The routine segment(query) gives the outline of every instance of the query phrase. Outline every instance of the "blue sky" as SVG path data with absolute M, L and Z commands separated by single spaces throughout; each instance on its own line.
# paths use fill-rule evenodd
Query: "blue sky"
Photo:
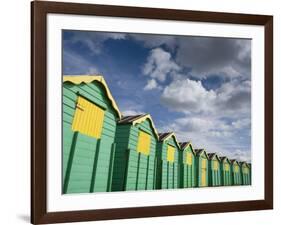
M 204 148 L 209 152 L 214 152 L 241 160 L 251 161 L 251 44 L 251 40 L 243 39 L 160 35 L 99 32 L 71 31 L 63 31 L 63 75 L 98 74 L 103 75 L 123 115 L 131 115 L 143 113 L 148 113 L 152 115 L 155 124 L 159 132 L 174 131 L 180 141 L 191 141 L 195 148 Z

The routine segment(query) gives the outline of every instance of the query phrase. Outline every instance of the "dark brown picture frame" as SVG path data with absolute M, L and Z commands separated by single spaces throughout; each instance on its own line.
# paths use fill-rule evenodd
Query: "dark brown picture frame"
M 273 209 L 273 16 L 209 12 L 163 9 L 128 7 L 70 3 L 64 3 L 36 1 L 31 3 L 31 102 L 31 133 L 31 223 L 36 224 L 99 220 L 145 217 L 149 217 L 211 213 L 238 211 L 255 210 Z M 47 29 L 46 18 L 49 13 L 104 16 L 169 20 L 209 22 L 218 23 L 259 25 L 264 26 L 265 30 L 265 59 L 264 63 L 265 67 L 265 81 L 264 85 L 265 89 L 265 147 L 264 145 L 265 156 L 264 163 L 265 167 L 264 200 L 194 204 L 142 207 L 75 211 L 55 212 L 48 213 L 46 209 L 47 192 L 46 188 L 47 184 L 46 180 L 47 162 L 46 164 L 47 144 L 46 140 L 47 136 L 47 99 L 46 90 L 47 80 L 46 67 L 47 53 L 46 39 Z

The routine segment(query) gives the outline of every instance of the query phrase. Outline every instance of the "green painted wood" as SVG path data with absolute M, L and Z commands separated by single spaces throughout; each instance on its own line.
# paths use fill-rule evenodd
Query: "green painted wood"
M 209 184 L 209 178 L 208 173 L 209 175 L 208 163 L 207 156 L 204 154 L 203 154 L 199 156 L 197 155 L 196 154 L 195 159 L 196 175 L 196 187 L 203 187 L 203 183 L 200 181 L 202 181 L 201 177 L 203 176 L 201 176 L 202 170 L 202 159 L 206 159 L 207 160 L 206 163 L 207 163 L 206 168 L 207 172 L 206 170 L 206 178 L 205 182 L 207 187 Z
M 181 151 L 177 145 L 175 140 L 173 136 L 163 142 L 157 142 L 157 147 L 156 145 L 157 152 L 156 157 L 157 155 L 157 161 L 160 162 L 157 169 L 158 173 L 156 176 L 156 185 L 157 183 L 156 189 L 170 189 L 179 188 L 181 187 L 180 176 L 181 163 L 180 162 L 180 151 Z M 172 162 L 168 162 L 167 159 L 167 153 L 168 145 L 175 147 L 175 159 L 174 163 Z
M 154 168 L 156 149 L 156 144 L 157 138 L 154 133 L 152 129 L 153 129 L 149 121 L 147 119 L 141 123 L 135 125 L 129 124 L 117 124 L 117 130 L 115 139 L 116 145 L 116 152 L 114 162 L 114 172 L 113 184 L 112 186 L 114 191 L 131 190 L 150 190 L 154 189 L 155 185 L 155 179 L 154 174 L 156 173 Z M 140 131 L 144 131 L 151 135 L 151 139 L 150 150 L 149 156 L 137 152 L 138 136 Z M 126 158 L 126 154 L 123 153 L 126 152 L 126 148 L 130 151 L 128 160 Z M 127 167 L 122 165 L 126 165 L 127 163 Z M 123 182 L 126 185 L 122 185 Z M 128 161 L 126 164 L 126 159 Z
M 181 187 L 186 188 L 190 188 L 195 186 L 195 157 L 190 146 L 188 146 L 188 147 L 181 151 L 181 160 L 180 160 L 182 164 L 181 166 L 182 168 L 180 174 L 181 172 L 180 180 L 181 178 Z M 188 153 L 191 153 L 192 155 L 192 165 L 188 165 L 186 161 L 186 158 Z
M 221 186 L 221 173 L 220 166 L 220 162 L 215 156 L 215 158 L 211 160 L 212 159 L 209 159 L 208 163 L 208 167 L 209 173 L 208 171 L 209 186 Z M 217 170 L 214 168 L 215 160 L 218 164 L 218 168 Z
M 64 193 L 77 193 L 100 192 L 112 191 L 113 169 L 113 165 L 116 152 L 112 153 L 112 146 L 114 145 L 116 130 L 117 115 L 105 93 L 103 86 L 99 82 L 94 82 L 88 85 L 84 84 L 76 85 L 68 83 L 63 83 L 63 169 Z M 78 94 L 96 104 L 100 105 L 106 109 L 103 124 L 101 138 L 97 139 L 78 133 L 74 151 L 73 158 L 70 157 L 71 143 L 73 136 L 71 126 L 74 116 Z M 69 175 L 66 176 L 67 172 Z

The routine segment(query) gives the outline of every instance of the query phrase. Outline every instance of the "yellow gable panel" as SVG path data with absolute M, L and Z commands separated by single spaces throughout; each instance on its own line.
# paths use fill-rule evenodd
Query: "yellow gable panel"
M 228 163 L 224 163 L 224 167 L 226 171 L 229 171 L 229 164 Z
M 218 170 L 218 165 L 219 165 L 218 161 L 214 160 L 216 161 L 213 161 L 213 168 L 214 170 Z
M 150 145 L 151 139 L 150 135 L 142 131 L 140 131 L 139 134 L 137 149 L 137 151 L 146 155 L 149 155 L 150 151 Z
M 243 173 L 248 173 L 249 171 L 247 167 L 243 167 Z
M 207 160 L 206 159 L 202 159 L 202 169 L 206 169 L 207 167 Z
M 206 186 L 206 169 L 202 169 L 201 180 L 201 186 Z
M 98 139 L 101 135 L 103 125 L 104 117 L 104 110 L 96 105 L 87 100 L 82 97 L 79 96 L 77 100 L 76 108 L 74 117 L 72 125 L 72 130 Z
M 174 162 L 175 148 L 169 145 L 168 144 L 167 155 L 167 161 L 172 162 Z
M 191 165 L 192 165 L 192 153 L 188 152 L 186 155 L 186 164 Z

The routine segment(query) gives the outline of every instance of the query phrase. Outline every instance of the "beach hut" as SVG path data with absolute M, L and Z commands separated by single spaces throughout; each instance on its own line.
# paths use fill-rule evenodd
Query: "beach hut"
M 63 76 L 63 89 L 62 108 L 63 114 L 62 118 L 63 122 L 63 188 L 62 193 L 78 193 L 101 192 L 111 191 L 111 185 L 113 165 L 113 161 L 115 149 L 115 136 L 117 120 L 121 118 L 121 114 L 111 93 L 103 77 L 99 76 L 80 75 L 78 76 Z
M 221 177 L 220 164 L 220 160 L 219 156 L 215 153 L 208 153 L 208 157 L 209 161 L 208 165 L 209 173 L 209 186 L 220 186 L 221 184 Z
M 195 149 L 195 153 L 196 177 L 196 186 L 199 187 L 204 187 L 208 186 L 208 156 L 205 150 L 203 149 Z
M 238 161 L 234 159 L 229 161 L 232 163 L 231 164 L 232 181 L 232 185 L 241 185 L 242 183 L 242 178 L 241 169 Z
M 220 157 L 220 165 L 222 181 L 222 185 L 224 186 L 228 186 L 232 185 L 232 178 L 231 167 L 231 163 L 229 159 L 227 157 L 223 156 L 224 157 Z
M 158 138 L 158 134 L 151 117 L 149 114 L 142 115 L 126 116 L 118 121 L 115 140 L 116 144 L 116 149 L 114 161 L 112 191 L 133 190 L 150 190 L 155 189 L 156 167 L 156 146 Z
M 191 142 L 182 142 L 184 143 L 179 143 L 179 144 L 181 148 L 181 162 L 182 166 L 181 173 L 181 187 L 185 188 L 194 187 L 195 185 L 195 153 L 193 148 Z
M 241 169 L 242 183 L 244 185 L 250 185 L 251 183 L 251 175 L 250 168 L 249 164 L 245 162 L 241 162 L 240 165 Z
M 172 131 L 168 133 L 159 133 L 159 140 L 157 144 L 157 167 L 156 188 L 159 189 L 168 189 L 179 188 L 180 186 L 180 168 L 181 170 L 180 163 L 180 147 L 177 140 L 175 135 Z

